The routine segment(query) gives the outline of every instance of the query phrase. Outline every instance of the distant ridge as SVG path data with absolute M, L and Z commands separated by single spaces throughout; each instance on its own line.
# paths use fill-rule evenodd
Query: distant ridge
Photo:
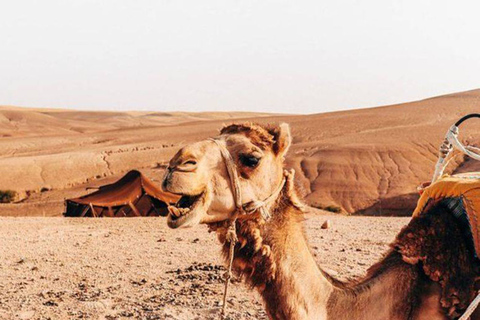
M 225 120 L 266 116 L 273 114 L 263 113 L 241 112 L 143 112 L 131 111 L 127 112 L 105 111 L 84 111 L 40 108 L 40 109 L 9 106 L 0 106 L 0 137 L 29 137 L 50 135 L 57 133 L 70 134 L 89 133 L 128 128 L 146 126 L 155 126 L 172 125 L 194 121 Z

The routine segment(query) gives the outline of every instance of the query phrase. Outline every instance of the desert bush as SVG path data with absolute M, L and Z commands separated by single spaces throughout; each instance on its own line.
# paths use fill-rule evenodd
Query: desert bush
M 323 208 L 323 210 L 324 210 L 335 213 L 341 213 L 342 211 L 341 207 L 333 205 L 329 205 Z
M 13 202 L 16 198 L 18 193 L 12 190 L 0 190 L 0 203 L 8 203 Z
M 316 208 L 319 209 L 327 211 L 334 213 L 341 213 L 343 212 L 341 207 L 334 205 L 324 205 L 316 203 L 315 204 L 311 204 L 311 206 Z

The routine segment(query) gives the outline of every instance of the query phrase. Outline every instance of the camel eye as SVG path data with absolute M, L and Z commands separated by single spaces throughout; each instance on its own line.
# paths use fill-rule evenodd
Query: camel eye
M 251 168 L 255 168 L 259 163 L 260 162 L 260 158 L 254 157 L 256 156 L 242 154 L 241 156 L 240 154 L 240 161 L 243 165 Z

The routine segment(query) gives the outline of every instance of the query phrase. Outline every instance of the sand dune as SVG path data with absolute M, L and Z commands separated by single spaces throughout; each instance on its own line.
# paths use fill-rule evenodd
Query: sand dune
M 294 137 L 294 144 L 287 159 L 288 165 L 297 170 L 297 181 L 305 191 L 307 203 L 317 207 L 340 207 L 344 212 L 390 215 L 409 215 L 416 201 L 416 185 L 431 178 L 439 146 L 448 127 L 464 114 L 480 111 L 480 89 L 420 101 L 383 107 L 312 115 L 276 115 L 241 113 L 92 112 L 4 107 L 0 108 L 0 189 L 12 189 L 19 192 L 23 201 L 18 204 L 0 205 L 0 215 L 61 215 L 64 197 L 80 195 L 86 186 L 112 180 L 133 168 L 143 170 L 155 180 L 160 180 L 163 165 L 182 145 L 217 134 L 222 124 L 247 120 L 261 122 L 287 122 L 291 124 Z M 462 137 L 466 142 L 476 144 L 480 143 L 480 124 L 474 120 L 462 127 Z M 477 163 L 460 158 L 452 164 L 451 171 L 480 170 Z

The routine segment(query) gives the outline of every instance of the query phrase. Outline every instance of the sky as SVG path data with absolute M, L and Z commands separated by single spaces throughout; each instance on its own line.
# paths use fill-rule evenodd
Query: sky
M 480 1 L 380 0 L 300 0 L 296 1 L 266 0 L 101 0 L 18 0 L 12 1 L 0 0 L 0 105 L 98 110 L 215 111 L 233 110 L 292 113 L 314 113 L 391 104 L 415 100 L 443 94 L 480 88 Z

